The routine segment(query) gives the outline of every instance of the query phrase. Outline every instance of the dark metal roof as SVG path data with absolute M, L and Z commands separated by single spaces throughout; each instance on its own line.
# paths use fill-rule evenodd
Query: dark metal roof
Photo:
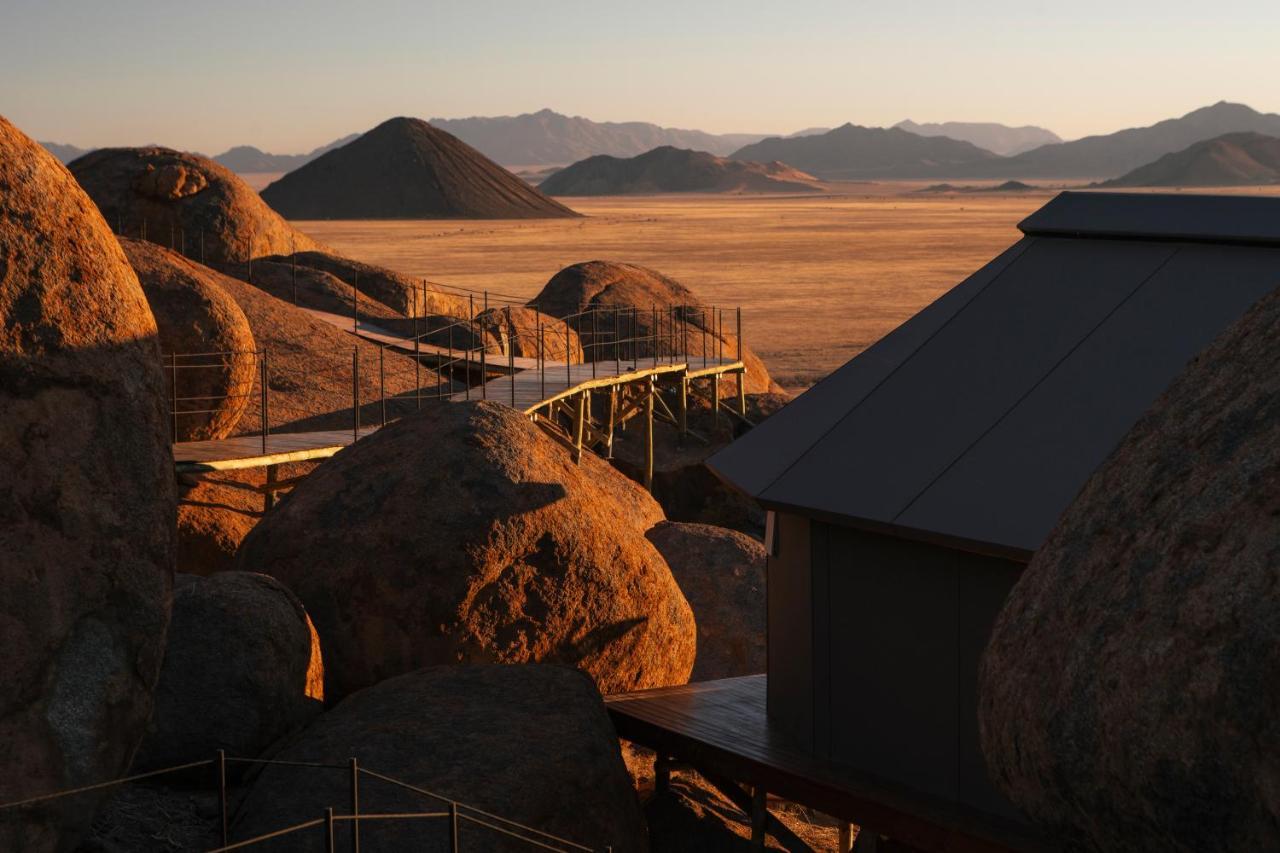
M 1027 237 L 708 462 L 719 475 L 769 506 L 982 550 L 1025 555 L 1037 549 L 1080 488 L 1138 418 L 1198 351 L 1280 282 L 1280 248 L 1150 240 L 1031 236 Z M 1092 198 L 1126 205 L 1130 196 L 1095 194 Z M 1173 197 L 1178 205 L 1201 198 L 1216 210 L 1216 197 Z M 1280 199 L 1269 199 L 1268 212 L 1280 219 Z M 1091 211 L 1103 211 L 1106 204 L 1090 202 Z M 1144 204 L 1170 197 L 1146 196 Z
M 1018 225 L 1021 230 L 1030 236 L 1068 236 L 1123 239 L 1166 240 L 1280 246 L 1280 201 L 1273 197 L 1230 195 L 1220 196 L 1180 194 L 1063 192 Z

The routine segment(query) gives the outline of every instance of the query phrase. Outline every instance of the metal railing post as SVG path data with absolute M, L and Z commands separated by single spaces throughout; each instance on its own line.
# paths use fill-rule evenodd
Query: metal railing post
M 718 309 L 718 324 L 717 345 L 718 349 L 717 362 L 719 366 L 723 361 L 724 342 L 723 337 L 723 309 Z
M 172 440 L 175 444 L 178 440 L 178 422 L 179 418 L 178 413 L 178 379 L 177 356 L 176 352 L 171 354 L 172 374 L 172 409 L 171 413 L 172 423 Z
M 360 402 L 359 379 L 359 349 L 358 344 L 353 346 L 352 371 L 353 409 L 353 442 L 358 441 L 360 424 Z
M 334 809 L 331 807 L 326 807 L 324 814 L 324 824 L 325 850 L 329 853 L 336 853 Z
M 572 386 L 570 358 L 568 358 L 569 344 L 569 322 L 567 316 L 564 321 L 564 347 L 566 374 L 566 389 Z
M 736 360 L 741 361 L 743 357 L 742 322 L 742 315 L 741 306 L 736 307 L 736 318 L 737 356 Z
M 350 762 L 350 804 L 352 817 L 350 822 L 351 830 L 351 847 L 352 853 L 360 853 L 360 835 L 359 826 L 360 805 L 359 790 L 359 767 L 356 757 L 351 757 Z
M 701 310 L 701 316 L 702 348 L 702 361 L 704 370 L 707 366 L 708 359 L 707 356 L 707 310 L 705 306 Z
M 514 320 L 511 324 L 512 332 L 512 336 L 508 343 L 510 390 L 511 407 L 514 409 L 516 405 L 514 357 L 515 344 L 519 333 L 515 326 Z M 508 317 L 510 320 L 510 312 L 508 312 Z
M 597 375 L 596 366 L 596 361 L 599 355 L 598 348 L 599 344 L 598 335 L 598 309 L 591 309 L 591 342 L 592 346 L 597 348 L 595 352 L 590 359 L 592 367 L 592 378 L 595 379 Z M 584 346 L 584 360 L 589 356 Z
M 479 325 L 480 367 L 480 377 L 481 399 L 487 399 L 487 360 L 486 356 L 487 346 L 484 335 L 484 327 L 485 323 L 489 318 L 483 314 L 484 320 Z M 487 304 L 487 291 L 484 298 Z
M 613 314 L 614 314 L 613 321 L 615 360 L 615 375 L 621 375 L 621 363 L 622 357 L 621 352 L 622 340 L 621 331 L 620 308 L 615 308 Z
M 458 853 L 459 849 L 459 832 L 458 809 L 457 803 L 450 801 L 450 853 Z
M 538 333 L 538 353 L 540 384 L 540 400 L 545 400 L 546 396 L 546 381 L 545 358 L 544 346 L 545 344 L 545 331 L 541 326 L 539 320 Z
M 226 779 L 226 757 L 225 750 L 219 749 L 217 753 L 218 794 L 219 798 L 221 842 L 223 848 L 229 844 L 228 823 L 228 803 Z
M 291 272 L 292 294 L 293 305 L 297 306 L 297 281 L 296 238 L 290 238 L 294 241 L 291 245 Z
M 652 346 L 653 348 L 653 367 L 656 368 L 659 361 L 659 334 L 660 330 L 659 323 L 659 316 L 656 304 L 652 304 L 651 308 L 652 312 L 652 317 L 651 324 L 653 340 Z
M 387 420 L 386 411 L 385 378 L 385 355 L 386 345 L 379 345 L 379 373 L 380 395 L 380 406 L 381 426 L 385 427 Z
M 358 273 L 356 273 L 352 286 L 352 307 L 353 329 L 353 334 L 358 333 Z
M 415 372 L 415 401 L 417 410 L 421 410 L 421 362 L 418 320 L 417 287 L 413 286 L 412 293 L 413 325 Z M 424 302 L 425 300 L 425 286 L 424 288 Z
M 262 351 L 259 356 L 260 372 L 260 404 L 261 420 L 262 452 L 266 454 L 269 425 L 268 420 L 267 375 L 266 352 Z

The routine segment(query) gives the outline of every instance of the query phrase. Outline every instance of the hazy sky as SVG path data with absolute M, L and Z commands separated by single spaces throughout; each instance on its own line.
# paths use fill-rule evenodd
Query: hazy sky
M 429 0 L 218 0 L 214 2 L 127 0 L 0 0 L 0 112 L 34 137 L 89 146 L 156 143 L 212 153 L 246 142 L 280 154 L 306 150 L 398 114 L 422 117 L 513 114 L 546 107 L 599 120 L 639 120 L 712 131 L 782 132 L 846 122 L 883 126 L 908 117 L 918 121 L 981 120 L 1044 125 L 1068 138 L 1153 122 L 1226 98 L 1266 111 L 1280 111 L 1280 2 L 1108 0 L 964 2 L 893 0 L 875 2 L 643 0 L 626 3 L 567 0 L 433 2 Z

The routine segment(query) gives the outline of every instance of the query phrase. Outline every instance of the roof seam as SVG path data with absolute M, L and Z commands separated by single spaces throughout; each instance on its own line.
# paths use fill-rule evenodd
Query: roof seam
M 930 334 L 877 383 L 852 407 L 825 431 L 810 443 L 809 447 L 758 491 L 757 498 L 763 497 L 767 491 L 775 485 L 803 460 L 848 418 L 939 334 L 953 322 L 1012 267 L 1030 247 L 1030 242 L 1041 238 L 1025 235 L 1026 244 L 1013 259 L 975 293 L 949 318 Z M 861 353 L 854 358 L 863 357 Z
M 926 493 L 978 444 L 1010 415 L 1088 341 L 1125 305 L 1156 277 L 1183 249 L 1174 247 L 1163 260 L 1119 302 L 1108 312 L 1048 370 L 1021 395 L 997 418 L 958 454 L 934 477 L 919 490 L 890 520 L 895 524 Z

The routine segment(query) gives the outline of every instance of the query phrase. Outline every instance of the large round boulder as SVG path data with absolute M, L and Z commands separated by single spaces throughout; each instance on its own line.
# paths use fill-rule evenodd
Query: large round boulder
M 537 358 L 564 363 L 579 364 L 585 361 L 583 344 L 578 332 L 564 321 L 530 308 L 517 306 L 506 306 L 484 310 L 476 317 L 476 324 L 487 333 L 493 342 L 491 350 L 502 356 L 513 355 L 518 358 Z
M 0 486 L 0 643 L 4 656 L 4 686 L 0 697 L 0 803 L 124 776 L 149 714 L 169 616 L 175 494 L 156 324 L 136 277 L 102 217 L 65 168 L 43 149 L 0 117 L 0 469 L 4 486 Z M 0 813 L 0 849 L 36 851 L 73 848 L 102 796 L 93 794 Z
M 177 513 L 177 545 L 176 568 L 179 572 L 203 576 L 233 569 L 238 546 L 262 517 L 265 505 L 264 496 L 250 489 L 264 479 L 262 468 L 213 472 L 197 476 L 184 475 L 180 483 Z
M 647 536 L 667 562 L 693 612 L 697 628 L 697 653 L 690 681 L 703 681 L 765 672 L 767 663 L 766 630 L 765 549 L 759 541 L 740 532 L 703 524 L 663 522 L 648 531 Z
M 141 772 L 212 758 L 220 748 L 233 757 L 257 757 L 278 739 L 301 728 L 322 710 L 323 698 L 323 667 L 318 638 L 298 598 L 276 580 L 264 575 L 231 571 L 205 577 L 178 573 L 174 585 L 172 618 L 151 721 L 134 762 L 134 771 Z M 213 775 L 203 773 L 205 782 L 215 782 Z
M 138 148 L 108 148 L 95 150 L 71 162 L 68 167 L 99 208 L 109 224 L 120 235 L 150 240 L 202 263 L 244 263 L 251 258 L 320 248 L 317 243 L 291 226 L 273 210 L 237 175 L 213 160 L 200 155 L 154 146 Z
M 581 313 L 600 309 L 593 322 L 602 340 L 639 338 L 637 343 L 627 345 L 628 352 L 641 358 L 670 355 L 688 355 L 693 358 L 738 357 L 737 313 L 716 310 L 704 305 L 686 286 L 662 273 L 639 265 L 598 260 L 574 264 L 557 272 L 529 303 L 530 307 L 559 318 L 569 318 L 581 335 L 591 328 L 593 318 Z M 772 381 L 762 360 L 743 342 L 740 355 L 746 367 L 746 391 L 750 393 L 783 391 Z M 612 360 L 615 356 L 611 346 L 593 347 L 588 357 L 594 360 Z M 722 383 L 721 394 L 737 393 L 732 381 Z
M 597 691 L 583 674 L 556 665 L 432 667 L 394 678 L 350 696 L 312 724 L 273 759 L 344 764 L 354 757 L 364 769 L 460 802 L 459 845 L 461 850 L 526 851 L 535 848 L 466 819 L 473 816 L 562 850 L 564 845 L 510 825 L 507 820 L 594 850 L 648 851 L 644 818 L 619 752 L 619 743 Z M 321 816 L 327 806 L 345 814 L 351 797 L 347 774 L 276 766 L 266 768 L 246 797 L 233 829 L 233 839 L 244 839 Z M 448 820 L 439 819 L 370 821 L 360 824 L 360 843 L 371 850 L 449 851 Z M 367 775 L 360 784 L 361 813 L 447 812 L 447 803 Z M 318 842 L 314 831 L 279 838 L 270 849 L 281 851 L 312 851 Z M 349 849 L 349 824 L 341 823 L 335 833 L 338 849 Z
M 221 439 L 232 433 L 248 403 L 254 383 L 257 360 L 255 343 L 247 318 L 233 299 L 201 273 L 199 267 L 178 255 L 152 243 L 125 238 L 119 241 L 139 280 L 158 326 L 160 346 L 163 354 L 172 411 L 171 432 L 175 441 Z
M 349 287 L 354 286 L 362 293 L 406 316 L 423 316 L 436 315 L 460 317 L 468 316 L 470 302 L 465 294 L 446 291 L 438 284 L 411 277 L 387 268 L 351 259 L 325 251 L 300 251 L 290 256 L 272 257 L 271 261 L 293 264 L 331 274 Z
M 567 451 L 524 416 L 495 402 L 443 404 L 387 426 L 320 466 L 245 538 L 237 558 L 241 569 L 269 572 L 298 594 L 317 626 L 325 650 L 327 695 L 334 698 L 421 666 L 465 662 L 560 662 L 581 667 L 607 693 L 686 682 L 696 653 L 694 619 L 668 567 L 643 533 L 663 518 L 660 509 L 643 490 L 589 453 L 576 465 Z
M 1140 851 L 1259 850 L 1280 848 L 1280 699 L 1280 558 L 1280 294 L 1271 294 L 1197 357 L 1134 428 L 1082 490 L 1013 590 L 994 627 L 979 679 L 982 746 L 996 784 L 1035 821 L 1088 849 Z

